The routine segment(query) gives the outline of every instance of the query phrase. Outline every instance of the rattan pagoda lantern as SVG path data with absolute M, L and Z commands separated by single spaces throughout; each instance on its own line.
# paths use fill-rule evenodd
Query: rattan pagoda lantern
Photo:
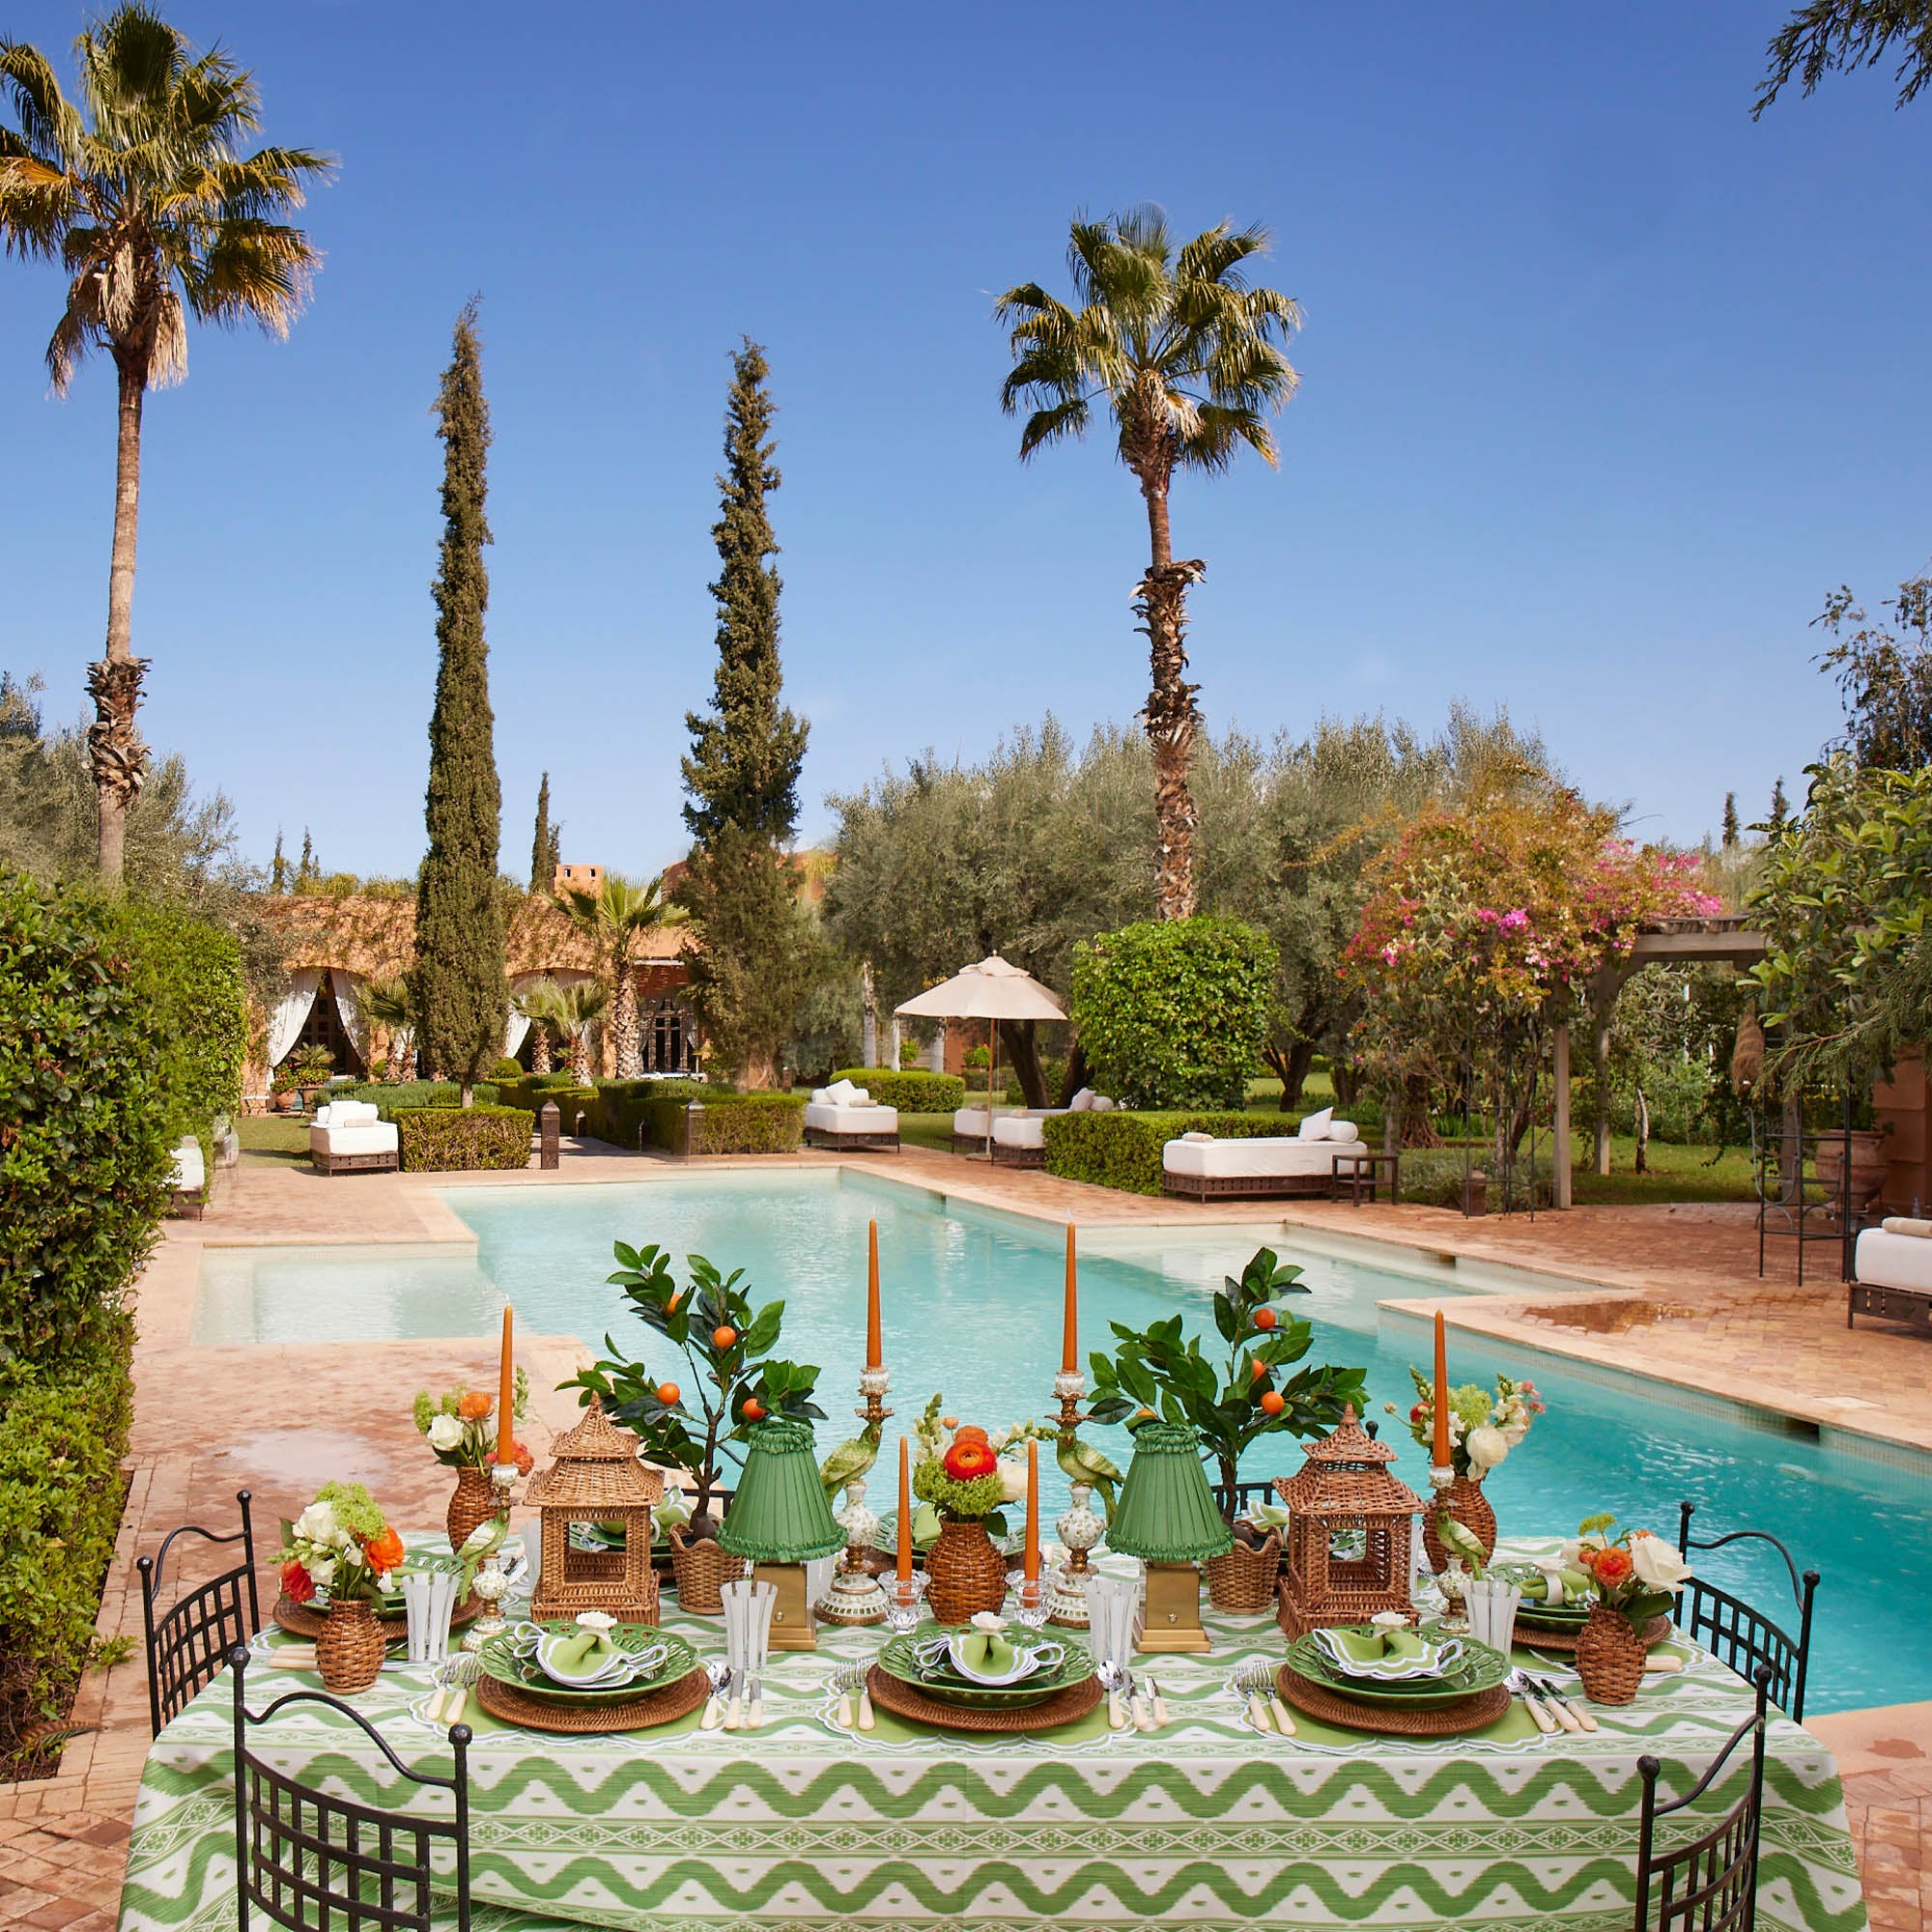
M 586 1609 L 607 1612 L 624 1623 L 655 1625 L 658 1619 L 658 1587 L 651 1562 L 652 1510 L 663 1494 L 662 1476 L 638 1461 L 639 1438 L 611 1422 L 594 1394 L 581 1423 L 552 1443 L 554 1461 L 528 1487 L 526 1500 L 541 1511 L 540 1570 L 529 1611 L 535 1622 L 569 1620 Z M 622 1529 L 623 1549 L 587 1550 L 573 1547 L 569 1532 L 572 1522 L 590 1522 L 607 1532 Z
M 1290 1511 L 1278 1620 L 1292 1640 L 1316 1628 L 1362 1624 L 1380 1612 L 1412 1612 L 1409 1586 L 1414 1516 L 1424 1508 L 1423 1500 L 1390 1472 L 1396 1452 L 1366 1434 L 1350 1406 L 1340 1425 L 1307 1451 L 1303 1469 L 1295 1477 L 1278 1479 L 1274 1488 Z

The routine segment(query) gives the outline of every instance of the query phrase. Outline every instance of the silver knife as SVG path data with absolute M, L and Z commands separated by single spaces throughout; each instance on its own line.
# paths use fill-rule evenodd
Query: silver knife
M 745 1713 L 745 1728 L 754 1730 L 760 1728 L 763 1721 L 761 1674 L 754 1672 L 751 1675 Z
M 1550 1678 L 1545 1676 L 1534 1679 L 1548 1704 L 1559 1712 L 1567 1711 L 1583 1731 L 1592 1732 L 1599 1730 L 1599 1724 L 1593 1714 L 1573 1697 L 1559 1690 Z

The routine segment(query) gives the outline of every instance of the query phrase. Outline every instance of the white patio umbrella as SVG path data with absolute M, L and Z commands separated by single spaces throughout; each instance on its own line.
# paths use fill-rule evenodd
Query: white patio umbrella
M 895 1010 L 901 1017 L 985 1019 L 989 1028 L 986 1152 L 991 1158 L 994 1076 L 997 1055 L 997 1023 L 1002 1020 L 1064 1020 L 1068 1016 L 1060 999 L 1022 969 L 994 954 L 966 968 L 944 982 L 899 1005 Z

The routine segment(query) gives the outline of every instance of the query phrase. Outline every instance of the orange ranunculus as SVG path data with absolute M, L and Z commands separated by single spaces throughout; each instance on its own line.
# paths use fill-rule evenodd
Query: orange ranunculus
M 398 1568 L 404 1560 L 404 1546 L 399 1534 L 392 1526 L 385 1525 L 380 1536 L 363 1544 L 364 1553 L 372 1570 L 382 1574 L 386 1574 Z
M 982 1426 L 970 1424 L 958 1425 L 955 1431 L 955 1436 L 958 1441 L 985 1443 L 988 1439 L 987 1432 Z
M 522 1441 L 515 1441 L 512 1446 L 515 1463 L 520 1476 L 526 1477 L 533 1467 L 534 1460 L 532 1452 Z
M 1617 1548 L 1608 1548 L 1596 1552 L 1590 1567 L 1597 1581 L 1605 1588 L 1615 1588 L 1629 1580 L 1634 1573 L 1633 1561 L 1627 1550 Z
M 296 1604 L 303 1604 L 312 1600 L 316 1592 L 316 1586 L 302 1563 L 293 1559 L 282 1566 L 281 1578 L 283 1592 Z
M 947 1474 L 956 1480 L 968 1481 L 994 1473 L 997 1468 L 997 1458 L 988 1444 L 982 1441 L 956 1440 L 947 1452 L 943 1460 L 943 1466 Z
M 479 1420 L 491 1413 L 495 1406 L 495 1399 L 489 1392 L 482 1390 L 469 1390 L 459 1398 L 457 1411 L 460 1418 L 466 1421 Z

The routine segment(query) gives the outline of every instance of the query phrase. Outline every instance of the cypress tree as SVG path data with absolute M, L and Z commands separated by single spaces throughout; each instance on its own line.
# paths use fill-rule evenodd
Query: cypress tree
M 537 802 L 531 863 L 530 891 L 548 895 L 553 890 L 556 867 L 560 860 L 560 824 L 553 824 L 550 815 L 550 795 L 547 770 L 542 776 Z
M 283 832 L 278 827 L 270 870 L 270 892 L 275 895 L 285 894 L 288 889 L 288 867 L 284 853 Z
M 305 827 L 302 845 L 296 873 L 298 886 L 315 883 L 321 876 L 319 862 L 315 854 L 309 828 Z
M 1775 782 L 1768 823 L 1768 827 L 1773 837 L 1781 832 L 1789 822 L 1790 814 L 1781 774 Z
M 445 455 L 441 500 L 445 526 L 434 586 L 440 664 L 430 735 L 430 761 L 426 802 L 427 851 L 419 873 L 415 960 L 410 986 L 418 1042 L 429 1064 L 461 1084 L 463 1105 L 470 1105 L 472 1086 L 500 1057 L 508 1001 L 503 916 L 497 889 L 500 792 L 495 760 L 484 620 L 489 586 L 481 548 L 492 540 L 485 517 L 486 457 L 490 434 L 472 299 L 455 324 L 453 358 L 442 379 L 436 407 Z
M 1726 791 L 1722 818 L 1721 842 L 1724 849 L 1733 849 L 1739 844 L 1740 827 L 1734 791 Z

